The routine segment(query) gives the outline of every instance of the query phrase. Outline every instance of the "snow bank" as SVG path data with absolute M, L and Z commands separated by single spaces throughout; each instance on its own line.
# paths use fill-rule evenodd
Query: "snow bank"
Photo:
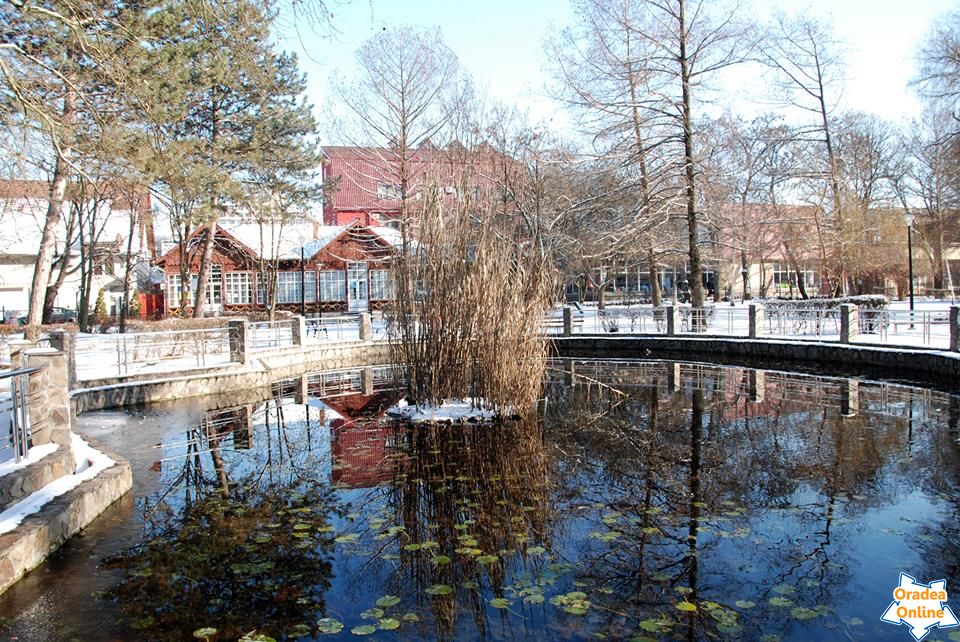
M 113 460 L 92 447 L 78 435 L 72 433 L 72 449 L 75 460 L 75 473 L 56 480 L 0 513 L 0 535 L 15 529 L 28 516 L 38 512 L 53 499 L 73 489 L 83 482 L 96 477 L 99 473 L 116 464 Z
M 0 463 L 0 477 L 2 477 L 39 461 L 43 458 L 57 450 L 59 446 L 56 444 L 44 444 L 46 445 L 37 446 L 30 448 L 26 456 L 18 463 L 11 461 Z

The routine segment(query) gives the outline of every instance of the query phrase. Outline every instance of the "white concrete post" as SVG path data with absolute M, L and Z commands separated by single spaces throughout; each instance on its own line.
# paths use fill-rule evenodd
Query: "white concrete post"
M 373 337 L 372 334 L 372 322 L 370 312 L 362 312 L 359 316 L 359 337 L 361 341 L 371 341 Z

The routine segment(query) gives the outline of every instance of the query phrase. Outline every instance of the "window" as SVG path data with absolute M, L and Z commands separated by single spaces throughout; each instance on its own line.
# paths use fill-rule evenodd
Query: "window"
M 397 184 L 378 183 L 377 196 L 380 199 L 385 199 L 396 200 L 401 198 L 401 185 Z
M 775 288 L 782 290 L 790 290 L 796 287 L 796 272 L 788 264 L 776 262 L 773 266 L 773 281 Z M 811 270 L 807 270 L 801 269 L 805 287 L 813 287 L 816 282 L 815 273 Z
M 300 272 L 279 272 L 277 275 L 277 291 L 276 302 L 279 304 L 288 303 L 299 303 L 301 299 L 300 291 L 301 281 Z
M 317 276 L 315 271 L 305 271 L 303 274 L 304 298 L 304 303 L 313 303 L 317 301 Z
M 370 296 L 371 300 L 391 300 L 394 298 L 393 289 L 393 283 L 388 270 L 370 270 L 369 274 L 370 284 Z
M 252 274 L 248 272 L 229 272 L 225 274 L 224 288 L 225 290 L 225 304 L 248 304 L 252 303 Z
M 346 285 L 345 272 L 338 270 L 327 270 L 319 272 L 319 289 L 321 301 L 346 301 Z
M 167 305 L 172 308 L 179 307 L 182 288 L 182 279 L 180 274 L 171 274 L 167 276 Z
M 205 302 L 208 304 L 222 304 L 222 295 L 223 277 L 221 265 L 211 265 L 208 280 L 208 285 L 205 295 Z M 198 274 L 191 274 L 190 292 L 193 293 L 197 291 L 198 283 Z

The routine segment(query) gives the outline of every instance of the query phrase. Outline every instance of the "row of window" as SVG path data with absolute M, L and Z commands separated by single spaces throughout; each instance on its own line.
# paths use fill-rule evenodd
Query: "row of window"
M 368 293 L 371 300 L 390 300 L 394 298 L 392 281 L 388 270 L 367 270 L 365 266 L 350 266 L 349 271 L 336 270 L 279 272 L 276 281 L 276 303 L 300 304 L 302 291 L 304 303 L 347 301 L 348 284 L 351 300 L 366 300 Z M 222 266 L 213 265 L 209 278 L 205 301 L 209 304 L 241 305 L 253 303 L 254 272 L 222 272 Z M 168 305 L 178 308 L 182 291 L 182 280 L 180 274 L 169 274 L 167 278 L 167 293 Z M 264 284 L 257 282 L 256 303 L 263 305 L 267 299 Z M 198 275 L 192 273 L 189 292 L 196 292 Z

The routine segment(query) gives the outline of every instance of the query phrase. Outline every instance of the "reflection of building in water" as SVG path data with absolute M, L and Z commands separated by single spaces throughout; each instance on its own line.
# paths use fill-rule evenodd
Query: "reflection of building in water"
M 393 421 L 384 421 L 385 410 L 397 402 L 398 393 L 391 391 L 381 391 L 370 395 L 358 394 L 342 395 L 320 399 L 340 416 L 330 422 L 333 461 L 332 476 L 334 482 L 358 488 L 370 487 L 392 480 L 396 467 L 396 459 L 393 454 L 399 448 L 405 448 L 406 438 Z

